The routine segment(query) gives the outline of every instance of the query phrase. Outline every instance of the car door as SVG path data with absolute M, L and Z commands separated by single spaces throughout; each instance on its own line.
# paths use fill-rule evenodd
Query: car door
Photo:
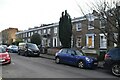
M 76 58 L 76 54 L 74 50 L 68 50 L 67 58 L 66 58 L 69 64 L 73 64 L 74 65 L 75 64 L 77 59 Z
M 120 48 L 118 48 L 117 51 L 117 60 L 119 60 L 120 62 Z
M 64 63 L 67 63 L 67 58 L 66 60 L 67 56 L 67 49 L 62 49 L 60 52 L 59 56 L 61 61 Z

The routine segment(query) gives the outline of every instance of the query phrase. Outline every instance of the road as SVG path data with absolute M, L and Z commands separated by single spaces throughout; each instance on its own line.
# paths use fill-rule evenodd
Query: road
M 63 64 L 56 64 L 54 61 L 54 60 L 44 58 L 40 57 L 28 57 L 20 56 L 14 53 L 12 53 L 10 54 L 12 58 L 12 62 L 11 64 L 2 66 L 2 77 L 5 78 L 118 78 L 114 76 L 108 72 L 104 70 L 99 68 L 95 70 L 84 69 L 80 69 L 74 66 L 67 65 Z

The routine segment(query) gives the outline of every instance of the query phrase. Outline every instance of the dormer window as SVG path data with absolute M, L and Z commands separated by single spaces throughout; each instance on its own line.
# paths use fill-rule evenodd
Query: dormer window
M 100 28 L 105 28 L 106 24 L 106 19 L 102 17 L 100 19 Z
M 50 34 L 51 29 L 49 28 L 47 31 L 48 34 Z
M 94 21 L 88 21 L 88 29 L 94 29 Z
M 82 29 L 81 23 L 79 22 L 80 23 L 76 23 L 76 31 L 81 31 Z
M 94 22 L 95 16 L 93 14 L 89 14 L 87 15 L 88 23 L 88 29 L 94 29 Z
M 54 27 L 54 33 L 57 33 L 57 27 Z

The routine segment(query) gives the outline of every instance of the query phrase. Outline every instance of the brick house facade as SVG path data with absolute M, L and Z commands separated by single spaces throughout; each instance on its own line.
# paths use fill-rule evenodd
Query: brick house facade
M 108 28 L 107 26 L 109 26 L 106 20 L 102 18 L 101 18 L 95 14 L 87 14 L 86 17 L 80 17 L 72 19 L 73 28 L 72 43 L 72 47 L 80 48 L 84 46 L 86 46 L 91 49 L 104 50 L 105 50 L 109 47 L 114 47 L 114 43 L 110 42 L 108 41 L 106 37 L 101 31 L 102 30 L 104 30 Z M 16 33 L 17 38 L 22 38 L 24 42 L 30 42 L 30 37 L 35 33 L 39 33 L 41 35 L 42 39 L 42 45 L 45 47 L 49 47 L 51 48 L 56 47 L 60 47 L 61 45 L 61 44 L 59 40 L 58 33 L 59 35 L 58 31 L 59 23 L 53 23 L 55 24 L 47 25 L 35 28 L 20 32 Z M 97 29 L 100 28 L 101 30 Z M 105 34 L 108 35 L 108 33 Z M 109 44 L 107 43 L 109 42 Z
M 18 30 L 17 28 L 9 28 L 7 29 L 6 29 L 2 31 L 1 32 L 1 37 L 2 41 L 1 44 L 9 44 L 7 45 L 12 44 L 12 42 L 15 42 L 16 38 L 16 37 L 15 33 L 19 31 Z

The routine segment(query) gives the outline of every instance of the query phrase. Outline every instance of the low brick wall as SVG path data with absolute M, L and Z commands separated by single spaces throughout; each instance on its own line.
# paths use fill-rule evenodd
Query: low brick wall
M 54 54 L 60 50 L 60 48 L 59 48 L 48 48 L 47 50 L 47 54 L 52 55 L 56 55 Z

